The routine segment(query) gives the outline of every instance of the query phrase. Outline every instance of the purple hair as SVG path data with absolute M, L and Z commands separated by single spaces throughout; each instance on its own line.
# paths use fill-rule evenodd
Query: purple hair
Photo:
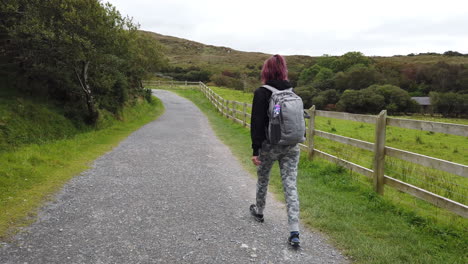
M 288 72 L 286 62 L 284 58 L 280 55 L 279 56 L 278 54 L 273 56 L 265 61 L 262 69 L 261 76 L 262 83 L 264 84 L 268 81 L 273 80 L 287 80 L 288 78 Z

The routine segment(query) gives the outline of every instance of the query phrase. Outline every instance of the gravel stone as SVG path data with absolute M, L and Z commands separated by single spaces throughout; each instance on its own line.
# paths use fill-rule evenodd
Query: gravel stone
M 163 101 L 166 111 L 159 119 L 144 126 L 132 134 L 111 151 L 97 159 L 90 169 L 70 180 L 55 197 L 54 201 L 45 205 L 40 211 L 36 222 L 24 229 L 10 241 L 0 244 L 0 263 L 8 264 L 19 263 L 251 263 L 349 263 L 338 251 L 328 244 L 322 234 L 301 229 L 301 250 L 294 250 L 287 245 L 288 230 L 285 206 L 269 195 L 264 223 L 258 223 L 250 216 L 249 205 L 254 201 L 256 179 L 244 170 L 228 148 L 216 137 L 204 115 L 193 103 L 168 91 L 154 90 L 154 94 Z M 245 244 L 255 249 L 254 253 L 241 247 Z

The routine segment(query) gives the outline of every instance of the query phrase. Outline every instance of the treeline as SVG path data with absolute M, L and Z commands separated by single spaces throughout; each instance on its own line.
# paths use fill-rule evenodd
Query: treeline
M 117 116 L 124 105 L 143 97 L 151 100 L 150 91 L 143 88 L 142 80 L 148 77 L 150 73 L 160 71 L 167 63 L 162 51 L 162 47 L 154 39 L 139 32 L 137 24 L 130 18 L 124 17 L 109 3 L 104 4 L 97 0 L 5 0 L 0 5 L 0 76 L 3 82 L 2 89 L 14 89 L 21 94 L 48 98 L 62 106 L 68 118 L 83 120 L 90 124 L 96 123 L 102 113 L 111 113 Z
M 359 52 L 349 52 L 341 56 L 323 56 L 310 61 L 308 65 L 289 63 L 289 78 L 299 95 L 303 98 L 306 108 L 314 105 L 319 109 L 342 111 L 357 113 L 377 113 L 383 109 L 387 109 L 390 114 L 415 113 L 422 110 L 420 105 L 410 97 L 431 97 L 431 103 L 429 112 L 440 113 L 446 116 L 468 116 L 468 64 L 461 64 L 449 63 L 442 61 L 450 57 L 463 57 L 467 55 L 454 51 L 447 51 L 442 54 L 432 53 L 411 54 L 404 58 L 397 56 L 393 58 L 377 58 L 367 57 Z M 176 67 L 165 67 L 165 74 L 177 80 L 204 81 L 214 85 L 229 87 L 237 90 L 252 91 L 260 85 L 261 60 L 256 64 L 249 63 L 233 68 L 221 67 L 215 70 L 209 70 L 202 64 L 186 68 Z M 419 63 L 410 56 L 425 56 L 425 63 Z M 427 62 L 428 55 L 434 62 Z
M 315 105 L 319 109 L 335 110 L 356 113 L 376 113 L 383 109 L 387 109 L 391 114 L 400 113 L 410 113 L 419 111 L 419 106 L 415 101 L 411 100 L 411 96 L 431 96 L 433 110 L 448 115 L 457 116 L 468 113 L 467 107 L 468 81 L 468 66 L 461 64 L 448 64 L 444 62 L 440 62 L 433 64 L 404 64 L 396 62 L 378 62 L 358 52 L 350 52 L 338 57 L 324 56 L 319 58 L 315 64 L 302 71 L 297 81 L 297 91 L 303 98 L 307 106 Z M 445 111 L 450 108 L 455 111 Z M 447 93 L 454 95 L 447 97 Z M 447 104 L 452 106 L 447 108 Z

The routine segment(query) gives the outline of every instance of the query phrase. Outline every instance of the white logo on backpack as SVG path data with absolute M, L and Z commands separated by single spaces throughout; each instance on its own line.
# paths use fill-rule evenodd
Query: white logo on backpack
M 267 134 L 268 139 L 271 144 L 286 145 L 294 145 L 305 141 L 305 127 L 303 103 L 302 99 L 292 91 L 292 88 L 284 90 L 280 90 L 268 85 L 261 86 L 271 91 L 272 93 L 269 104 L 268 112 L 269 122 Z

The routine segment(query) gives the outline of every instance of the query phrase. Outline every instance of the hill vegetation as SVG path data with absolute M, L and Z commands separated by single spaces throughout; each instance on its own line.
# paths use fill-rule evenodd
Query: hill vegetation
M 131 133 L 163 112 L 162 103 L 153 97 L 150 90 L 143 88 L 141 81 L 148 78 L 149 74 L 160 70 L 168 63 L 162 52 L 162 46 L 153 39 L 139 32 L 137 26 L 131 19 L 122 17 L 112 5 L 96 0 L 7 0 L 0 2 L 0 165 L 0 240 L 8 237 L 15 228 L 28 222 L 28 217 L 33 215 L 35 210 L 48 196 L 56 191 L 68 180 L 87 168 L 92 161 L 108 151 Z
M 409 97 L 416 96 L 430 96 L 433 105 L 431 110 L 447 116 L 466 116 L 468 112 L 468 56 L 455 51 L 448 51 L 443 54 L 431 53 L 411 54 L 407 56 L 379 57 L 367 57 L 359 52 L 349 52 L 341 56 L 331 56 L 325 55 L 320 57 L 300 56 L 286 56 L 289 68 L 289 78 L 298 93 L 304 99 L 307 108 L 314 104 L 318 109 L 335 110 L 359 113 L 376 113 L 385 108 L 392 114 L 420 112 L 420 106 Z M 164 69 L 163 75 L 179 80 L 202 81 L 239 90 L 251 91 L 260 85 L 260 73 L 263 61 L 272 55 L 262 53 L 237 51 L 230 48 L 206 45 L 196 42 L 149 32 L 144 33 L 155 38 L 164 46 L 171 66 Z
M 0 3 L 0 70 L 3 89 L 9 89 L 21 94 L 53 100 L 59 107 L 65 110 L 66 116 L 79 122 L 83 121 L 92 125 L 96 124 L 100 117 L 108 113 L 117 117 L 125 104 L 130 103 L 140 97 L 150 98 L 150 93 L 142 87 L 141 80 L 147 77 L 148 73 L 160 70 L 166 63 L 159 44 L 152 38 L 140 33 L 137 26 L 130 18 L 124 17 L 111 5 L 94 0 L 53 0 L 49 1 L 31 0 L 7 0 Z

